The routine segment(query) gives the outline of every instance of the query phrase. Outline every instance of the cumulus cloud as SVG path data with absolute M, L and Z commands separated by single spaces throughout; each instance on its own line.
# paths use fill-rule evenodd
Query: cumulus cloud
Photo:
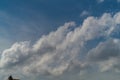
M 0 67 L 7 67 L 8 66 L 9 67 L 13 65 L 16 65 L 21 61 L 25 59 L 25 57 L 29 55 L 29 42 L 26 41 L 26 42 L 15 43 L 15 44 L 11 46 L 11 48 L 4 50 L 1 56 L 1 61 L 0 59 L 1 64 L 0 62 Z
M 69 22 L 64 24 L 64 26 L 61 26 L 55 31 L 50 32 L 48 35 L 43 35 L 35 44 L 31 45 L 29 41 L 15 43 L 11 48 L 5 50 L 1 53 L 0 62 L 0 69 L 4 69 L 5 70 L 11 67 L 15 69 L 20 68 L 19 72 L 24 73 L 22 74 L 28 75 L 33 74 L 38 76 L 43 75 L 50 75 L 59 76 L 65 74 L 78 74 L 84 72 L 89 72 L 89 70 L 106 71 L 106 70 L 115 69 L 118 73 L 119 67 L 119 62 L 120 42 L 119 38 L 120 30 L 119 25 L 120 27 L 120 14 L 119 12 L 112 16 L 112 15 L 108 13 L 104 13 L 101 17 L 95 17 L 91 16 L 85 19 L 82 25 L 77 27 L 75 23 L 76 22 Z

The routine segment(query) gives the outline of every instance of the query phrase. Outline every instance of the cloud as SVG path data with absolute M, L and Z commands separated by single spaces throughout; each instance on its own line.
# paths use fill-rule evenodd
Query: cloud
M 19 42 L 16 43 L 12 45 L 9 49 L 5 49 L 1 54 L 0 61 L 0 69 L 3 70 L 7 70 L 11 69 L 11 71 L 12 71 L 16 70 L 17 72 L 22 73 L 25 75 L 33 75 L 33 74 L 37 76 L 43 75 L 54 76 L 58 76 L 65 75 L 70 74 L 68 75 L 77 74 L 88 73 L 92 71 L 99 71 L 97 72 L 105 71 L 113 69 L 116 70 L 116 68 L 118 73 L 119 71 L 119 62 L 120 42 L 119 38 L 120 30 L 119 26 L 120 24 L 120 12 L 116 13 L 116 14 L 112 16 L 112 15 L 108 13 L 104 13 L 101 17 L 98 17 L 90 16 L 84 20 L 83 24 L 79 26 L 76 26 L 75 22 L 70 22 L 66 23 L 62 26 L 61 26 L 55 31 L 50 32 L 48 35 L 43 35 L 37 42 L 32 45 L 29 41 Z
M 120 41 L 119 39 L 109 39 L 111 40 L 106 40 L 108 41 L 104 42 L 99 43 L 99 45 L 91 50 L 90 52 L 89 50 L 88 57 L 88 58 L 94 61 L 100 61 L 107 60 L 113 57 L 114 59 L 114 57 L 118 57 L 120 54 L 119 55 L 120 49 L 120 43 L 119 45 Z
M 80 17 L 89 16 L 90 13 L 88 11 L 84 10 L 80 15 Z
M 89 64 L 91 62 L 97 64 L 98 68 L 99 66 L 99 71 L 101 72 L 108 71 L 112 71 L 119 72 L 120 70 L 119 59 L 120 55 L 119 51 L 120 53 L 120 43 L 119 45 L 120 41 L 119 39 L 110 39 L 104 42 L 98 43 L 100 44 L 88 52 L 87 56 L 88 60 L 89 62 L 90 60 Z
M 103 3 L 104 2 L 107 1 L 107 0 L 97 0 L 98 3 Z M 119 4 L 120 0 L 114 0 L 119 3 Z M 109 0 L 108 0 L 109 1 Z
M 119 78 L 119 73 L 118 75 L 114 73 L 108 72 L 104 72 L 106 73 L 96 73 L 92 74 L 92 73 L 87 74 L 84 76 L 80 76 L 81 78 L 79 79 L 88 80 L 88 79 L 91 80 L 115 80 L 113 79 L 118 80 L 119 80 L 120 76 Z M 86 76 L 87 76 L 87 77 L 86 78 Z
M 15 44 L 11 46 L 11 48 L 4 50 L 1 56 L 1 59 L 0 62 L 1 60 L 0 67 L 9 67 L 13 65 L 18 65 L 19 62 L 25 59 L 26 55 L 27 57 L 30 50 L 29 49 L 29 42 L 26 41 L 26 42 L 15 43 Z
M 120 2 L 120 0 L 117 0 L 117 2 Z
M 97 0 L 99 4 L 100 3 L 101 3 L 105 1 L 106 0 Z

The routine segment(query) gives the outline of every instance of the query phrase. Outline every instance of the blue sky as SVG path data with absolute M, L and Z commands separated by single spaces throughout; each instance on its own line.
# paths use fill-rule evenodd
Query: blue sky
M 1 0 L 0 3 L 0 75 L 0 79 L 6 79 L 11 73 L 15 77 L 22 79 L 29 80 L 64 80 L 68 79 L 73 80 L 102 80 L 100 79 L 107 80 L 119 80 L 120 68 L 119 58 L 120 56 L 120 0 Z
M 78 24 L 82 24 L 82 21 L 88 16 L 97 16 L 97 17 L 102 15 L 103 13 L 107 12 L 114 13 L 119 11 L 119 6 L 120 8 L 119 2 L 118 4 L 117 0 L 106 0 L 102 2 L 101 2 L 97 0 L 87 1 L 89 0 L 64 0 L 66 1 L 60 0 L 51 0 L 53 1 L 45 0 L 28 0 L 30 1 L 24 0 L 25 1 L 19 0 L 14 0 L 12 1 L 7 0 L 1 1 L 0 1 L 1 19 L 1 26 L 5 26 L 0 28 L 10 33 L 4 36 L 10 37 L 17 32 L 23 32 L 23 35 L 25 31 L 25 36 L 26 37 L 28 37 L 24 40 L 26 40 L 34 38 L 30 36 L 39 37 L 42 35 L 46 33 L 48 33 L 52 30 L 56 30 L 59 26 L 64 24 L 65 22 L 74 21 L 78 23 Z M 25 29 L 29 28 L 28 33 L 26 33 L 27 31 L 22 30 L 21 27 L 22 26 L 26 26 Z M 88 13 L 86 15 L 80 16 L 84 11 Z M 35 25 L 37 30 L 36 31 L 35 29 L 36 34 L 31 32 L 34 31 L 33 27 L 34 29 Z M 22 36 L 20 35 L 15 34 L 19 37 L 18 38 Z M 37 34 L 39 36 L 33 36 Z M 14 29 L 16 28 L 21 28 L 19 29 Z M 16 37 L 14 38 L 13 36 L 14 40 Z M 19 38 L 18 40 L 20 40 Z M 17 30 L 19 31 L 16 31 Z M 8 35 L 9 34 L 11 35 Z

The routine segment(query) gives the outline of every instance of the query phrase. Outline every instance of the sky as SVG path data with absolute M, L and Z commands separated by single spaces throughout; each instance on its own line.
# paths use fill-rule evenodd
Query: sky
M 16 78 L 23 80 L 67 80 L 65 79 L 74 80 L 119 80 L 120 78 L 120 20 L 120 0 L 0 0 L 0 80 L 6 80 L 9 75 L 11 75 Z

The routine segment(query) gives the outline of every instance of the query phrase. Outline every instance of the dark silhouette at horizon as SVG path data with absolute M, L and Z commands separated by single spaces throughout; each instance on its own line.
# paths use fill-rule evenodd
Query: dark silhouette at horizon
M 8 80 L 21 80 L 19 79 L 12 79 L 14 78 L 10 75 L 8 78 Z

